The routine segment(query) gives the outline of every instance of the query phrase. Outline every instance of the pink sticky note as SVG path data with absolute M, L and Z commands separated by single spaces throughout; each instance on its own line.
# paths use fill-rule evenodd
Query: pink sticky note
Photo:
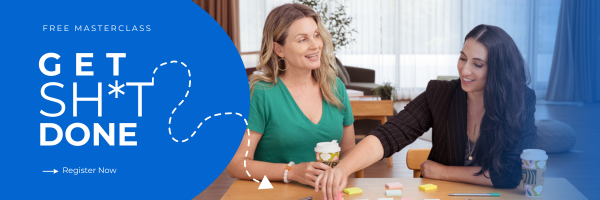
M 343 199 L 342 194 L 339 190 L 338 192 L 338 196 L 337 199 L 340 200 L 342 200 Z
M 390 189 L 402 189 L 403 187 L 403 185 L 401 183 L 397 182 L 393 182 L 391 183 L 386 183 L 386 187 Z

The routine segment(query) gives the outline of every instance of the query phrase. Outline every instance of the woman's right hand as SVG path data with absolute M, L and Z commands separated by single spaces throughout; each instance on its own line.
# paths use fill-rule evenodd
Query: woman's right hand
M 326 165 L 321 162 L 306 162 L 293 165 L 288 173 L 288 179 L 291 180 L 296 181 L 302 184 L 309 185 L 316 187 L 315 182 L 318 176 L 322 174 L 324 171 L 333 169 L 330 166 Z
M 318 192 L 320 187 L 323 194 L 323 199 L 332 199 L 337 200 L 338 195 L 337 194 L 343 190 L 347 186 L 347 182 L 349 174 L 346 169 L 338 165 L 337 167 L 326 171 L 319 176 L 316 181 L 316 185 L 319 187 L 315 187 L 315 192 Z

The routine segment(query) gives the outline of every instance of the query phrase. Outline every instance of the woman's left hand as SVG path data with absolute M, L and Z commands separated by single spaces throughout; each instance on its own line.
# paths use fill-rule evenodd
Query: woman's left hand
M 421 165 L 421 171 L 422 175 L 424 178 L 437 179 L 445 179 L 444 177 L 447 165 L 446 167 L 445 165 L 429 160 L 425 160 Z

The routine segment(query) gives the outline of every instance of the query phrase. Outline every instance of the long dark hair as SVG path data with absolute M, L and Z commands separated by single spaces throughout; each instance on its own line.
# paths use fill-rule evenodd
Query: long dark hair
M 484 102 L 485 114 L 482 120 L 478 142 L 473 153 L 475 158 L 475 162 L 481 165 L 483 169 L 474 175 L 480 175 L 491 168 L 498 173 L 502 172 L 501 158 L 504 151 L 512 148 L 516 145 L 523 130 L 522 124 L 525 119 L 525 91 L 530 80 L 529 73 L 524 59 L 518 48 L 511 37 L 502 29 L 496 26 L 486 25 L 482 24 L 477 26 L 466 35 L 465 40 L 471 38 L 487 47 L 488 53 L 488 59 L 487 63 L 488 67 L 486 83 L 484 89 Z

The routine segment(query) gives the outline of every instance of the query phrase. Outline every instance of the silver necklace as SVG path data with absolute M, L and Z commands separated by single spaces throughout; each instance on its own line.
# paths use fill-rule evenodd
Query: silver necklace
M 475 147 L 478 140 L 477 138 L 473 146 L 473 149 L 470 148 L 470 139 L 467 137 L 469 152 L 469 160 L 473 160 L 472 153 L 473 152 Z M 477 125 L 482 119 L 483 114 L 485 113 L 485 108 L 480 116 L 479 121 L 473 125 L 473 134 L 475 134 Z M 469 111 L 470 116 L 473 118 L 473 116 L 471 110 L 468 109 Z M 467 103 L 468 105 L 468 101 L 467 99 Z

